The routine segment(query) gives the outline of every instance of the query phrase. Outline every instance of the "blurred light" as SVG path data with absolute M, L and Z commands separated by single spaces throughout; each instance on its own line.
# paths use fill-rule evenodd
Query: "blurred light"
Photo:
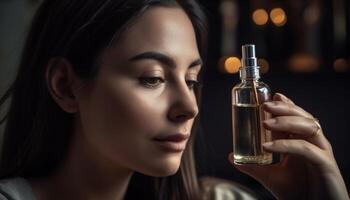
M 337 72 L 344 72 L 349 70 L 349 63 L 343 58 L 339 58 L 335 60 L 333 64 L 334 70 Z
M 223 64 L 223 71 L 227 73 L 233 74 L 238 72 L 241 64 L 240 61 L 241 60 L 237 57 L 223 57 L 222 59 L 221 57 L 221 62 L 219 61 L 221 63 L 221 67 Z
M 225 0 L 226 1 L 222 1 L 220 5 L 220 10 L 222 17 L 222 21 L 223 29 L 227 31 L 235 30 L 238 22 L 237 12 L 238 8 L 237 7 L 237 3 L 233 1 Z
M 303 16 L 306 23 L 310 25 L 315 24 L 319 21 L 320 16 L 320 12 L 319 8 L 315 5 L 311 6 L 310 6 L 305 9 Z
M 348 19 L 347 15 L 349 9 L 346 8 L 346 5 L 344 0 L 340 1 L 333 1 L 333 5 L 331 9 L 332 10 L 333 32 L 333 37 L 334 41 L 333 42 L 336 47 L 339 47 L 346 43 L 347 37 L 347 25 Z
M 219 8 L 221 13 L 226 15 L 230 15 L 234 14 L 231 12 L 234 10 L 236 10 L 236 6 L 235 2 L 229 0 L 225 0 L 223 1 L 222 1 Z
M 267 60 L 262 58 L 260 58 L 257 60 L 259 67 L 260 65 L 260 70 L 262 74 L 264 74 L 268 72 L 269 68 L 269 64 Z
M 219 10 L 220 10 L 222 26 L 220 27 L 222 28 L 221 33 L 221 55 L 233 55 L 235 52 L 235 48 L 237 45 L 236 32 L 239 17 L 238 16 L 238 6 L 236 1 L 232 0 L 222 0 L 220 4 Z
M 260 25 L 265 25 L 267 23 L 268 19 L 268 12 L 267 14 L 266 10 L 262 9 L 258 9 L 253 12 L 252 18 L 255 23 L 255 24 Z
M 275 8 L 271 10 L 270 15 L 271 21 L 277 26 L 283 26 L 287 21 L 287 17 L 283 9 L 281 8 Z
M 291 71 L 296 72 L 303 73 L 307 73 L 317 71 L 319 67 L 319 60 L 311 55 L 301 53 L 293 56 L 289 59 L 288 64 Z

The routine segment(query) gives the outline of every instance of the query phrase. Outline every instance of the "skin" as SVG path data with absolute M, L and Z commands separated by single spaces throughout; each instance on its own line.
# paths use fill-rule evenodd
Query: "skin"
M 156 136 L 165 136 L 177 133 L 190 134 L 194 119 L 198 113 L 198 108 L 192 82 L 197 80 L 201 65 L 195 34 L 191 22 L 183 10 L 179 8 L 153 7 L 144 12 L 120 37 L 113 45 L 105 49 L 99 58 L 99 71 L 95 79 L 86 83 L 75 75 L 68 60 L 61 58 L 52 59 L 49 64 L 52 70 L 46 74 L 52 87 L 52 95 L 57 103 L 67 112 L 75 114 L 75 128 L 74 135 L 67 159 L 52 176 L 38 180 L 30 180 L 35 194 L 39 199 L 122 199 L 126 191 L 132 173 L 136 171 L 151 176 L 160 177 L 172 175 L 178 171 L 183 152 L 171 152 L 165 151 L 152 139 Z M 154 58 L 155 53 L 158 57 Z
M 335 159 L 332 151 L 332 147 L 324 135 L 322 129 L 315 135 L 318 129 L 313 116 L 298 106 L 291 100 L 282 94 L 278 93 L 273 96 L 273 101 L 263 104 L 264 110 L 272 114 L 275 117 L 264 121 L 264 127 L 272 131 L 273 136 L 275 140 L 262 146 L 269 152 L 281 153 L 283 159 L 276 164 L 262 166 L 252 165 L 236 165 L 233 161 L 233 154 L 229 154 L 229 161 L 239 170 L 251 176 L 257 180 L 268 189 L 279 199 L 349 199 L 346 187 Z
M 125 193 L 131 176 L 136 171 L 152 176 L 167 176 L 176 173 L 180 165 L 182 152 L 170 153 L 163 150 L 151 139 L 156 136 L 162 136 L 175 133 L 183 133 L 190 134 L 194 119 L 199 112 L 192 86 L 192 81 L 196 80 L 200 69 L 199 54 L 192 24 L 182 9 L 176 8 L 155 7 L 147 10 L 129 27 L 113 45 L 103 51 L 99 59 L 99 71 L 95 79 L 87 82 L 76 76 L 69 61 L 63 58 L 52 58 L 48 64 L 47 79 L 52 97 L 64 111 L 75 114 L 75 127 L 67 158 L 50 177 L 31 179 L 29 181 L 38 200 L 54 199 L 98 199 L 111 200 L 122 199 Z M 331 147 L 322 132 L 317 136 L 309 137 L 315 128 L 312 116 L 281 95 L 274 95 L 274 105 L 264 104 L 264 108 L 275 116 L 276 122 L 265 122 L 265 127 L 271 130 L 280 138 L 269 145 L 265 144 L 266 150 L 284 154 L 284 159 L 280 164 L 267 166 L 235 166 L 240 170 L 257 179 L 277 197 L 283 199 L 295 199 L 306 198 L 305 194 L 317 199 L 314 195 L 321 194 L 330 199 L 348 198 L 346 188 L 333 156 Z M 289 134 L 294 134 L 293 139 L 289 138 Z M 157 58 L 149 58 L 155 55 L 157 51 Z

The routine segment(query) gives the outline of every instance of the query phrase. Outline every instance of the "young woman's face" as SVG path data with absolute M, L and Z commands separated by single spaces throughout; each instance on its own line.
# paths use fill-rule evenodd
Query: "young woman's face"
M 117 165 L 152 176 L 165 176 L 173 174 L 178 170 L 180 162 L 187 140 L 180 142 L 161 142 L 154 139 L 176 135 L 189 136 L 195 116 L 199 114 L 192 82 L 197 80 L 201 65 L 200 57 L 197 46 L 194 30 L 190 20 L 181 8 L 152 7 L 147 10 L 124 32 L 113 46 L 104 51 L 101 57 L 99 71 L 97 77 L 79 99 L 79 113 L 82 130 L 82 136 L 92 150 L 98 153 L 101 158 L 108 160 Z M 180 138 L 172 138 L 177 141 Z

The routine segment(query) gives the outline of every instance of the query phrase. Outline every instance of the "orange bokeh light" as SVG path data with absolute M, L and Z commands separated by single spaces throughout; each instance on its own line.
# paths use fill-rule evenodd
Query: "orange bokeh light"
M 350 63 L 348 62 L 343 58 L 339 58 L 335 60 L 333 64 L 334 70 L 337 72 L 344 72 L 349 70 L 350 68 Z
M 287 17 L 283 9 L 281 8 L 275 8 L 271 10 L 270 15 L 271 21 L 277 26 L 283 26 L 287 21 Z
M 265 25 L 268 21 L 268 12 L 267 14 L 266 10 L 262 9 L 258 9 L 253 12 L 252 18 L 255 23 L 255 24 L 260 25 Z
M 240 64 L 240 59 L 237 57 L 228 57 L 224 62 L 224 66 L 225 72 L 232 74 L 237 73 L 239 70 L 241 63 Z
M 268 72 L 269 68 L 269 64 L 267 60 L 262 58 L 260 58 L 257 60 L 259 67 L 260 65 L 260 70 L 262 74 L 264 74 Z

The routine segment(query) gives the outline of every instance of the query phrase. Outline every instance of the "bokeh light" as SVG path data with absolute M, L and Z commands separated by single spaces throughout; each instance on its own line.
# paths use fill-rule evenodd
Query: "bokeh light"
M 344 72 L 348 71 L 350 67 L 349 68 L 349 63 L 343 58 L 339 58 L 335 60 L 333 64 L 333 67 L 336 72 Z
M 233 74 L 233 73 L 237 73 L 239 70 L 241 63 L 240 64 L 240 59 L 237 57 L 228 57 L 225 61 L 225 68 L 226 72 Z
M 266 59 L 260 58 L 257 60 L 257 62 L 260 67 L 260 72 L 263 74 L 267 73 L 269 69 L 269 63 Z
M 312 6 L 308 6 L 305 10 L 303 14 L 304 19 L 307 24 L 312 25 L 317 23 L 320 19 L 320 9 L 315 5 L 310 5 Z
M 283 26 L 287 21 L 287 17 L 283 9 L 281 8 L 275 8 L 271 10 L 270 15 L 271 21 L 277 26 Z
M 291 57 L 288 61 L 288 65 L 290 70 L 294 72 L 303 73 L 307 73 L 314 72 L 318 70 L 320 65 L 319 60 L 315 57 L 311 55 L 303 53 L 299 53 L 292 56 Z
M 234 74 L 238 72 L 239 72 L 240 64 L 241 66 L 240 60 L 239 58 L 234 56 L 229 56 L 231 57 L 223 57 L 219 60 L 219 64 L 221 69 L 221 71 L 226 72 L 224 73 Z
M 252 18 L 255 24 L 260 25 L 265 25 L 268 21 L 268 12 L 267 14 L 266 10 L 262 9 L 258 9 L 253 12 Z

